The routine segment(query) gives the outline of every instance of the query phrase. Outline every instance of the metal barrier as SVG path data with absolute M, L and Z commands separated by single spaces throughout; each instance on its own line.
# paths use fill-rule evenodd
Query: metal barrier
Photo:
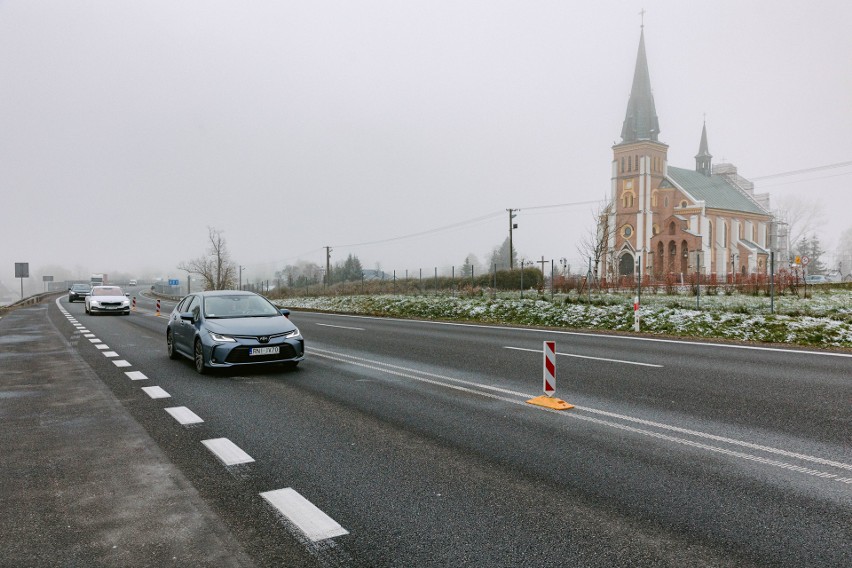
M 0 306 L 0 315 L 16 309 L 33 305 L 40 303 L 45 300 L 48 299 L 63 295 L 67 291 L 53 291 L 51 292 L 46 292 L 27 297 L 12 304 L 5 306 Z

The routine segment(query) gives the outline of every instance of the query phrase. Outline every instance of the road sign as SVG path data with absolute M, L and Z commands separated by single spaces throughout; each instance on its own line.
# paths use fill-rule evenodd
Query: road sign
M 15 263 L 15 278 L 29 278 L 29 267 L 28 263 Z
M 171 286 L 177 286 L 180 284 L 179 279 L 169 279 L 168 281 L 168 285 Z
M 809 262 L 809 257 L 807 256 L 802 256 L 801 259 L 801 263 L 805 266 L 807 266 Z
M 556 377 L 555 366 L 555 341 L 543 341 L 543 387 L 544 393 L 548 396 L 552 396 L 555 392 Z

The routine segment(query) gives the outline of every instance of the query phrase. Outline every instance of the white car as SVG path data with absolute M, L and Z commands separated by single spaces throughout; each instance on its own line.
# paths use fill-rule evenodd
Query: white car
M 128 316 L 130 312 L 130 304 L 129 295 L 124 293 L 120 287 L 116 286 L 94 286 L 89 295 L 85 297 L 85 310 L 87 314 L 93 315 L 97 313 L 121 313 Z

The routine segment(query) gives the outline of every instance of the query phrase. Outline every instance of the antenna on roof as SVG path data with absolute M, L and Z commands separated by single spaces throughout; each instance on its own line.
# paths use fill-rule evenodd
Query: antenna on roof
M 644 16 L 646 12 L 644 8 L 642 8 L 642 9 L 639 13 L 639 14 L 641 17 L 641 26 L 640 26 L 643 30 L 644 26 Z

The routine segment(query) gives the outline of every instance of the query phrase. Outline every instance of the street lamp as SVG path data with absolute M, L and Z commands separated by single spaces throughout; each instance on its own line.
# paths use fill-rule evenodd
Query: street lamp
M 239 267 L 239 289 L 242 290 L 242 272 L 245 267 L 241 265 Z

